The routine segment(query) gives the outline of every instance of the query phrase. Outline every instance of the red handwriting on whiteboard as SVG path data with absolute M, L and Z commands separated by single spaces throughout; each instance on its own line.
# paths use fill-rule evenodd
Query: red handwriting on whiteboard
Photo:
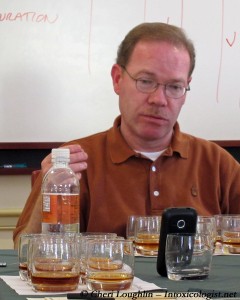
M 58 19 L 58 15 L 51 17 L 47 14 L 34 12 L 23 12 L 13 13 L 10 12 L 6 13 L 0 13 L 0 22 L 4 22 L 9 21 L 14 22 L 19 21 L 42 23 L 40 22 L 47 23 L 51 23 L 49 24 L 55 23 Z
M 231 43 L 227 37 L 226 40 L 229 46 L 232 47 L 235 42 L 236 36 L 236 32 L 234 32 L 234 36 L 232 40 L 232 41 Z

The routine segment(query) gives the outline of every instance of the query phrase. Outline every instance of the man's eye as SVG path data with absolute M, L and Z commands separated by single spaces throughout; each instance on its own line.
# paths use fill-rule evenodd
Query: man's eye
M 151 86 L 155 83 L 154 82 L 153 80 L 141 78 L 142 79 L 138 79 L 138 81 L 139 81 L 141 85 L 147 86 Z
M 168 84 L 167 87 L 169 90 L 175 91 L 179 91 L 183 89 L 183 86 L 175 84 Z

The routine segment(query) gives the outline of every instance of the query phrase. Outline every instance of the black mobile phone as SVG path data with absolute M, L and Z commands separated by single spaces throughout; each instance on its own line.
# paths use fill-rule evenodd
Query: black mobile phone
M 167 273 L 165 261 L 165 254 L 166 238 L 169 233 L 177 233 L 192 234 L 196 233 L 197 217 L 197 213 L 195 209 L 190 207 L 173 207 L 165 209 L 162 215 L 161 225 L 160 232 L 159 245 L 157 261 L 157 272 L 162 276 L 166 277 Z

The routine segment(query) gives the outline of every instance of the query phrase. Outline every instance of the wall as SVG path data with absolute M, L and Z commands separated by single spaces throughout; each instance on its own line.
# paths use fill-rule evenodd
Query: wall
M 126 33 L 134 26 L 145 21 L 159 21 L 181 26 L 185 29 L 196 45 L 197 53 L 197 64 L 187 101 L 180 117 L 181 126 L 183 130 L 208 139 L 223 140 L 240 140 L 240 87 L 239 83 L 240 73 L 240 20 L 239 15 L 240 1 L 233 0 L 115 0 L 0 0 L 0 138 L 1 142 L 65 141 L 87 135 L 110 127 L 114 118 L 118 113 L 117 96 L 113 93 L 110 75 L 110 69 L 115 60 L 117 48 Z
M 6 249 L 13 248 L 12 235 L 12 231 L 16 224 L 18 218 L 29 194 L 31 189 L 31 175 L 26 175 L 16 176 L 18 175 L 5 176 L 1 175 L 0 178 L 0 239 L 0 249 Z

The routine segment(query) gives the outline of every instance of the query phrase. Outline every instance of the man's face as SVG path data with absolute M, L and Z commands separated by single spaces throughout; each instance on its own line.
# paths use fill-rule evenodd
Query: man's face
M 162 85 L 157 88 L 157 90 L 149 94 L 139 91 L 136 87 L 136 83 L 119 65 L 114 65 L 112 71 L 112 75 L 115 92 L 119 95 L 119 105 L 122 118 L 121 123 L 121 131 L 126 140 L 135 143 L 136 150 L 144 150 L 142 149 L 136 149 L 138 144 L 151 143 L 154 145 L 161 145 L 161 141 L 168 139 L 169 141 L 172 135 L 173 127 L 177 119 L 182 106 L 184 104 L 186 95 L 177 99 L 173 99 L 166 96 L 164 88 Z M 186 49 L 176 47 L 166 42 L 148 41 L 140 41 L 135 47 L 126 69 L 131 76 L 136 79 L 142 78 L 154 80 L 159 83 L 164 84 L 174 83 L 187 87 L 190 81 L 188 76 L 190 65 L 190 57 Z

